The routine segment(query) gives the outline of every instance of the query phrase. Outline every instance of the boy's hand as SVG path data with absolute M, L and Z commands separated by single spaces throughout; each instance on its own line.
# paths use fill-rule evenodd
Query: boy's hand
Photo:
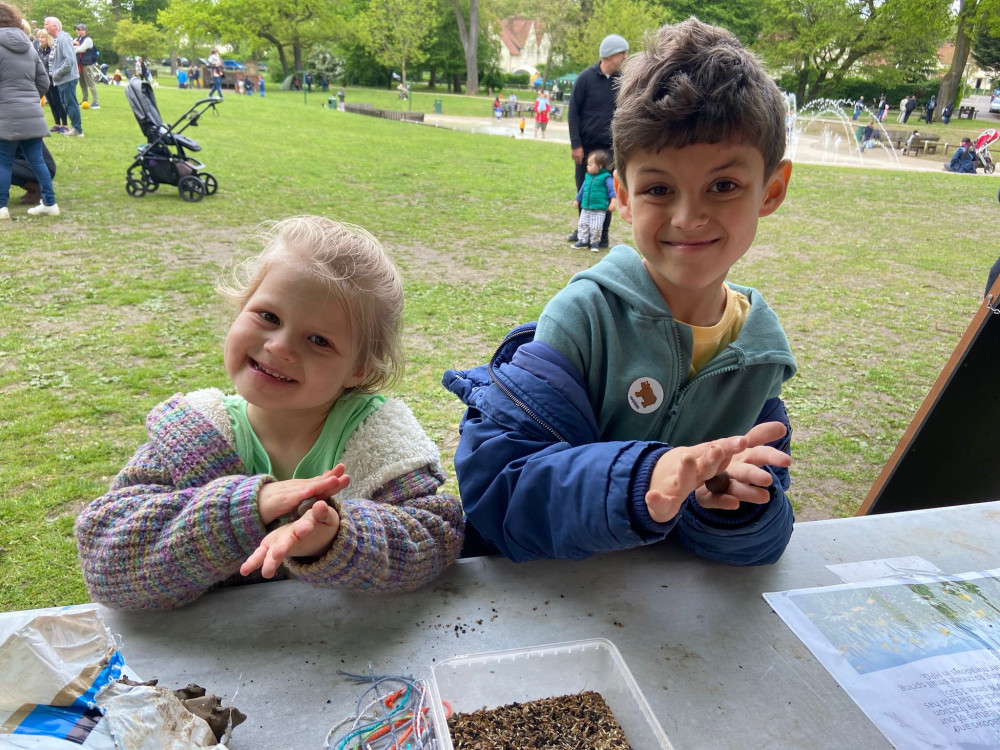
M 731 510 L 738 508 L 741 502 L 766 503 L 770 496 L 767 488 L 772 482 L 771 473 L 760 467 L 768 465 L 789 466 L 792 459 L 787 454 L 766 444 L 784 437 L 786 429 L 780 422 L 770 422 L 754 426 L 745 436 L 731 437 L 687 447 L 672 448 L 657 461 L 645 499 L 651 518 L 658 522 L 667 522 L 674 518 L 690 493 L 694 491 L 697 502 L 704 507 Z M 703 484 L 723 470 L 727 470 L 730 480 L 725 493 L 712 493 Z
M 579 201 L 576 200 L 575 199 L 573 204 L 575 209 L 579 209 L 580 207 L 580 205 Z
M 301 557 L 320 556 L 329 549 L 339 530 L 340 517 L 324 500 L 319 500 L 300 518 L 267 534 L 258 547 L 240 568 L 241 575 L 249 575 L 254 569 L 261 568 L 262 575 L 266 578 L 272 578 L 286 557 Z
M 346 488 L 350 482 L 350 477 L 344 474 L 345 467 L 339 463 L 336 467 L 313 479 L 296 479 L 272 482 L 263 484 L 258 494 L 258 511 L 263 524 L 267 525 L 276 519 L 296 511 L 303 502 L 309 499 L 326 500 Z
M 609 204 L 608 211 L 612 212 L 616 211 L 617 207 L 617 199 L 612 199 Z

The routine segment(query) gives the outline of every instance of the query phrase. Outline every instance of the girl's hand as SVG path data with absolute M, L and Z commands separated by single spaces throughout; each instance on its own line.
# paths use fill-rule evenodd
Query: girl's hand
M 350 477 L 344 474 L 345 467 L 339 463 L 336 467 L 313 479 L 298 479 L 270 482 L 263 485 L 259 491 L 257 501 L 260 518 L 265 526 L 278 518 L 295 512 L 304 501 L 311 499 L 326 500 L 346 488 L 350 482 Z
M 300 518 L 276 529 L 265 536 L 258 547 L 243 564 L 240 569 L 240 574 L 246 576 L 259 567 L 264 578 L 272 578 L 286 557 L 318 557 L 325 553 L 331 546 L 339 530 L 340 515 L 323 500 L 319 500 Z

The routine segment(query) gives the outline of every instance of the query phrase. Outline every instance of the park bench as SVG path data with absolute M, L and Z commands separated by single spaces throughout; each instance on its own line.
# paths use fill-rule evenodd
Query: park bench
M 904 133 L 902 139 L 901 143 L 896 146 L 904 154 L 910 154 L 918 157 L 924 151 L 929 154 L 935 154 L 939 145 L 940 135 L 934 134 L 922 134 L 918 133 L 908 147 L 907 144 L 910 141 L 911 133 Z
M 977 111 L 975 107 L 969 106 L 960 106 L 957 117 L 960 119 L 964 118 L 969 119 L 975 119 Z
M 897 151 L 901 151 L 904 147 L 912 131 L 888 129 L 886 133 L 889 141 Z

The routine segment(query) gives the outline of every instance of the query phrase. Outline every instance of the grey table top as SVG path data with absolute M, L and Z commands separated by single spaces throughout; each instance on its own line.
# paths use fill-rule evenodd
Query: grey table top
M 111 632 L 119 636 L 127 664 L 144 679 L 156 678 L 167 688 L 198 683 L 249 715 L 230 740 L 230 750 L 319 749 L 330 727 L 352 710 L 360 689 L 336 673 L 339 668 L 351 672 L 407 673 L 428 678 L 433 662 L 450 656 L 600 637 L 616 644 L 676 750 L 772 748 L 890 748 L 890 744 L 762 598 L 762 593 L 841 583 L 825 565 L 918 554 L 949 574 L 1000 567 L 1000 501 L 976 505 L 797 524 L 789 547 L 777 565 L 737 569 L 700 560 L 669 543 L 577 561 L 543 561 L 515 564 L 500 558 L 474 558 L 454 564 L 436 583 L 410 595 L 370 596 L 315 589 L 293 580 L 217 591 L 178 611 L 153 613 L 101 612 Z M 28 617 L 23 611 L 0 617 Z

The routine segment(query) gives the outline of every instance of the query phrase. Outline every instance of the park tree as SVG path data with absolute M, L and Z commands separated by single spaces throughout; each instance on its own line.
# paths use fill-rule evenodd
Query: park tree
M 977 34 L 974 41 L 971 54 L 976 63 L 985 70 L 1000 70 L 1000 36 L 996 36 L 985 30 L 980 30 Z
M 951 64 L 948 71 L 942 79 L 938 90 L 937 101 L 938 111 L 947 104 L 955 102 L 961 87 L 965 70 L 972 48 L 972 39 L 978 35 L 994 33 L 1000 33 L 1000 0 L 958 0 L 955 22 L 955 47 Z
M 465 94 L 470 95 L 477 95 L 479 86 L 479 61 L 478 56 L 479 44 L 479 0 L 450 0 L 450 4 L 455 16 L 460 40 L 464 51 L 466 71 L 466 79 Z
M 822 97 L 831 89 L 835 89 L 847 74 L 892 79 L 905 63 L 912 65 L 914 59 L 925 61 L 933 60 L 939 42 L 946 37 L 949 21 L 946 0 L 761 0 L 760 35 L 755 48 L 772 68 L 793 70 L 797 79 L 795 94 L 800 105 Z
M 144 58 L 157 57 L 163 53 L 165 48 L 162 30 L 152 23 L 134 21 L 130 18 L 125 18 L 117 22 L 113 42 L 114 48 L 122 55 L 143 56 Z
M 356 33 L 359 39 L 383 65 L 399 68 L 402 84 L 407 84 L 407 66 L 419 65 L 426 57 L 426 49 L 432 41 L 437 15 L 436 3 L 432 0 L 368 0 L 367 6 L 354 20 Z
M 536 0 L 518 8 L 519 14 L 534 19 L 540 26 L 540 31 L 548 35 L 549 43 L 548 53 L 542 72 L 542 81 L 548 81 L 554 58 L 574 57 L 570 44 L 580 33 L 580 4 L 574 0 Z
M 594 63 L 598 58 L 601 41 L 610 33 L 618 34 L 627 40 L 632 52 L 641 51 L 646 30 L 656 29 L 669 19 L 668 11 L 662 6 L 658 6 L 637 0 L 595 0 L 589 15 L 585 14 L 582 25 L 575 33 L 567 35 L 566 49 L 569 56 L 582 67 Z
M 758 0 L 662 0 L 655 5 L 662 5 L 665 11 L 664 18 L 672 23 L 676 23 L 693 16 L 706 23 L 721 26 L 729 30 L 747 46 L 751 46 L 757 39 L 760 28 L 760 4 Z
M 427 46 L 426 53 L 421 69 L 428 73 L 428 87 L 434 89 L 440 81 L 444 81 L 457 93 L 467 87 L 468 83 L 466 52 L 456 21 L 453 4 L 447 3 L 440 6 L 438 17 L 433 34 L 434 41 Z M 475 46 L 479 47 L 478 37 Z M 478 65 L 477 70 L 477 87 L 478 85 Z
M 203 38 L 206 34 L 220 40 L 238 40 L 247 43 L 252 51 L 274 47 L 285 77 L 304 67 L 304 52 L 318 42 L 334 40 L 338 37 L 338 30 L 344 28 L 340 4 L 335 2 L 314 2 L 310 0 L 170 0 L 169 6 L 158 15 L 159 23 L 177 35 Z

